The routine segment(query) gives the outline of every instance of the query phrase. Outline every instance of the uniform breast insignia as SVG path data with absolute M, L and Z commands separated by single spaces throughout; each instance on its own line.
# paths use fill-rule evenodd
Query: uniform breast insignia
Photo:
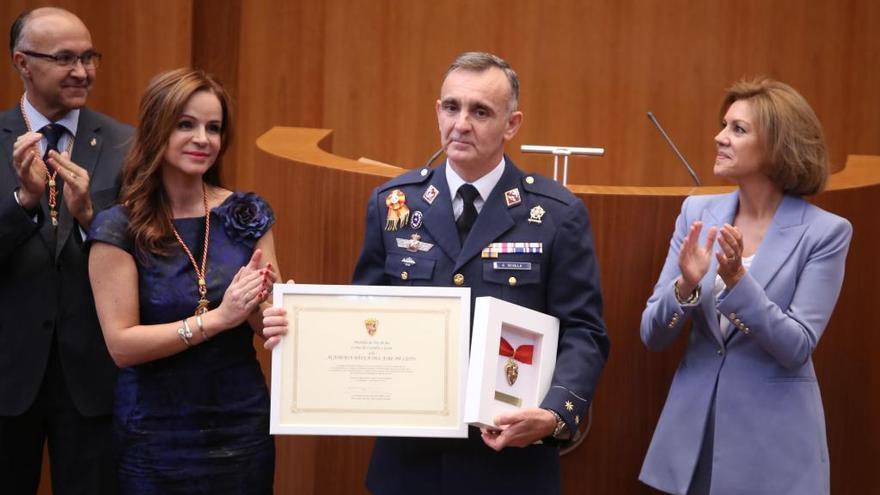
M 410 220 L 410 227 L 414 230 L 418 229 L 422 226 L 423 216 L 423 212 L 417 210 L 412 213 Z
M 542 218 L 546 212 L 539 204 L 530 209 L 530 215 L 528 221 L 529 223 L 533 223 L 542 224 Z
M 531 365 L 533 356 L 534 345 L 521 345 L 514 349 L 513 347 L 505 338 L 501 337 L 500 341 L 499 354 L 508 358 L 504 366 L 506 378 L 509 385 L 513 386 L 518 377 L 518 361 L 524 364 Z
M 481 251 L 481 258 L 498 258 L 498 254 L 539 254 L 543 253 L 543 242 L 499 242 L 497 243 L 492 243 Z
M 423 198 L 429 205 L 433 203 L 440 191 L 434 186 L 430 185 L 423 194 Z
M 393 189 L 386 198 L 385 203 L 388 209 L 385 231 L 395 231 L 399 228 L 406 225 L 409 220 L 409 209 L 406 205 L 406 198 L 404 192 L 398 189 Z
M 411 252 L 417 252 L 419 251 L 426 252 L 433 248 L 434 244 L 421 241 L 421 236 L 418 234 L 412 234 L 409 239 L 400 238 L 396 238 L 397 247 L 403 248 Z
M 514 188 L 505 192 L 505 200 L 507 207 L 515 206 L 521 203 L 521 197 L 518 188 Z
M 412 266 L 417 263 L 416 262 L 412 257 L 406 257 L 401 260 L 401 263 L 408 267 Z
M 95 137 L 93 137 L 90 141 L 89 145 L 93 147 L 97 145 L 97 141 Z

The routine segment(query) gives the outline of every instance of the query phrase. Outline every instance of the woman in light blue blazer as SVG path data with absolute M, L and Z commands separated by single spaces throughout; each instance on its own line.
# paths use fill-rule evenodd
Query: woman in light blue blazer
M 640 474 L 640 481 L 671 494 L 809 495 L 830 493 L 829 463 L 822 403 L 811 356 L 829 320 L 840 291 L 852 229 L 847 220 L 820 209 L 801 198 L 822 191 L 828 175 L 827 154 L 820 123 L 805 99 L 791 87 L 771 79 L 736 82 L 728 91 L 721 110 L 721 130 L 715 138 L 717 150 L 714 174 L 736 183 L 739 188 L 731 194 L 688 197 L 682 205 L 663 270 L 644 311 L 640 328 L 642 340 L 651 351 L 662 351 L 679 337 L 688 338 L 687 350 L 677 370 Z M 682 331 L 689 320 L 692 324 L 689 332 Z

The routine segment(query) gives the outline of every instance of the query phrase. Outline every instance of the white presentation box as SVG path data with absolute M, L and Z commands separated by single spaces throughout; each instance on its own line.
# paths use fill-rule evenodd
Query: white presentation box
M 538 407 L 549 389 L 555 367 L 559 329 L 559 319 L 512 303 L 489 297 L 477 297 L 475 305 L 464 419 L 465 423 L 484 428 L 497 429 L 493 419 L 498 413 L 523 408 Z

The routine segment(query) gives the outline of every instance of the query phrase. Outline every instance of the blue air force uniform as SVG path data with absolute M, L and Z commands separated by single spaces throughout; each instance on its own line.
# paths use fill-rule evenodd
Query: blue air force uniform
M 522 173 L 506 156 L 503 174 L 485 202 L 463 246 L 459 241 L 445 167 L 412 170 L 374 189 L 368 205 L 364 245 L 352 281 L 361 285 L 470 286 L 472 297 L 491 296 L 555 316 L 561 321 L 556 368 L 550 390 L 540 406 L 557 412 L 572 433 L 585 415 L 610 349 L 603 319 L 599 277 L 588 216 L 584 204 L 564 187 L 542 176 Z M 497 453 L 484 444 L 477 429 L 471 427 L 468 439 L 379 438 L 375 444 L 366 486 L 376 494 L 558 493 L 560 489 L 558 450 L 549 442 L 524 448 L 506 448 Z

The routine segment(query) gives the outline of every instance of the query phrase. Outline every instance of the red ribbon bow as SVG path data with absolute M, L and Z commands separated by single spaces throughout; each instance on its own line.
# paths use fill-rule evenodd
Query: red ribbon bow
M 502 337 L 500 340 L 500 345 L 499 354 L 503 356 L 510 357 L 525 364 L 532 364 L 534 345 L 522 345 L 514 349 L 506 339 Z

